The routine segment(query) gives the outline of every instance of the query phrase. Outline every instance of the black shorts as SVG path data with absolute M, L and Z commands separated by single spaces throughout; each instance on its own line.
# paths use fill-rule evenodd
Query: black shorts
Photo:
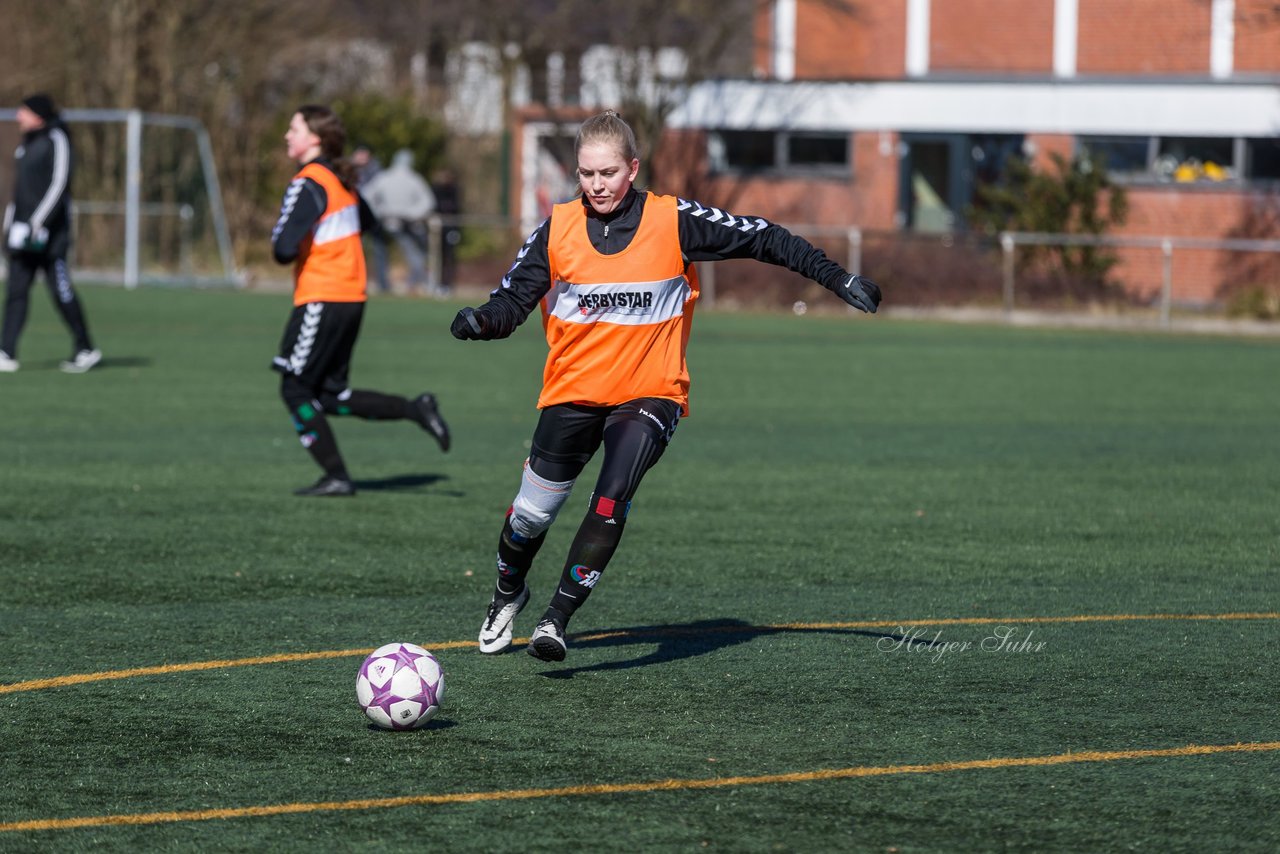
M 365 303 L 315 302 L 293 307 L 281 343 L 279 353 L 273 360 L 272 368 L 282 373 L 294 376 L 315 392 L 327 391 L 335 394 L 347 389 L 351 357 L 361 324 Z
M 629 502 L 643 476 L 659 459 L 672 438 L 682 411 L 678 402 L 659 398 L 643 398 L 611 407 L 597 407 L 574 404 L 559 404 L 543 409 L 532 441 L 531 466 L 536 474 L 550 480 L 561 482 L 575 479 L 603 443 L 605 456 L 595 490 L 596 495 Z

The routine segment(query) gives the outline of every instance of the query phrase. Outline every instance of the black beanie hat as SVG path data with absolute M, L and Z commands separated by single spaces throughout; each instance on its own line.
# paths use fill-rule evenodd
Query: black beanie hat
M 45 121 L 50 121 L 58 118 L 58 112 L 51 97 L 46 94 L 41 93 L 29 96 L 22 101 L 23 105 Z

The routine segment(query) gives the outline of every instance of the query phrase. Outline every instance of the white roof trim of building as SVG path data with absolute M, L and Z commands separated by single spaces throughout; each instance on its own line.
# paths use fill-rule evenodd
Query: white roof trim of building
M 1280 86 L 1262 83 L 1006 82 L 924 81 L 855 82 L 792 82 L 729 80 L 703 82 L 690 88 L 687 99 L 669 116 L 668 127 L 692 129 L 945 132 L 1246 137 L 1280 136 Z

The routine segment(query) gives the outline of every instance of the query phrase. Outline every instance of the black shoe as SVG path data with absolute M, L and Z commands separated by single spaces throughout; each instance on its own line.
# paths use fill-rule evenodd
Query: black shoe
M 436 398 L 431 393 L 424 393 L 411 402 L 411 417 L 435 438 L 444 452 L 448 451 L 451 443 L 449 430 L 447 425 L 439 413 Z
M 295 495 L 304 496 L 331 497 L 345 497 L 354 496 L 356 492 L 354 485 L 350 480 L 329 475 L 324 475 L 314 485 L 293 491 Z

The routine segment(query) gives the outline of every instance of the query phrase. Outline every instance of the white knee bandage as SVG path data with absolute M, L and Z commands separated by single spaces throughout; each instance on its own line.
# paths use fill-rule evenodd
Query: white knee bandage
M 546 531 L 554 521 L 560 509 L 568 498 L 576 480 L 553 482 L 540 477 L 533 472 L 526 459 L 519 491 L 513 502 L 510 522 L 512 530 L 521 537 L 534 538 Z

